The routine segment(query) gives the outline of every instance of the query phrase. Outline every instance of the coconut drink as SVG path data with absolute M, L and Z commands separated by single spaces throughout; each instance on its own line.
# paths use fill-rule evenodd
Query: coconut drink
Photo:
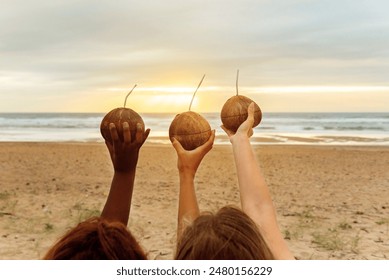
M 253 128 L 259 125 L 261 121 L 262 117 L 262 113 L 260 107 L 254 101 L 247 97 L 242 95 L 239 95 L 238 90 L 238 81 L 239 71 L 237 72 L 236 89 L 236 95 L 228 99 L 223 106 L 221 112 L 221 120 L 225 128 L 226 128 L 234 132 L 236 132 L 240 125 L 247 119 L 248 115 L 248 108 L 251 103 L 254 102 L 254 121 Z
M 123 107 L 119 107 L 112 110 L 105 115 L 100 125 L 100 131 L 104 139 L 112 144 L 112 140 L 109 126 L 111 122 L 114 123 L 116 127 L 119 137 L 124 142 L 123 135 L 123 123 L 126 122 L 129 124 L 129 129 L 131 133 L 131 139 L 135 139 L 137 128 L 138 122 L 141 126 L 142 132 L 144 132 L 145 128 L 144 122 L 142 118 L 138 113 L 131 109 L 126 107 L 126 102 L 128 97 L 132 92 L 136 86 L 136 84 L 132 89 L 127 95 L 125 99 Z
M 176 115 L 171 124 L 169 128 L 169 137 L 172 142 L 173 137 L 179 141 L 182 146 L 185 150 L 193 150 L 202 145 L 208 140 L 211 135 L 211 128 L 209 123 L 203 116 L 198 113 L 191 111 L 191 106 L 196 93 L 202 82 L 205 76 L 204 75 L 192 97 L 192 99 L 189 107 L 189 111 L 184 112 Z

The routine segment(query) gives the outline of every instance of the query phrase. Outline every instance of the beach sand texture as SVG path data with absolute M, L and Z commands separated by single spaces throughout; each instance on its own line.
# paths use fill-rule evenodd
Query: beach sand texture
M 298 259 L 389 259 L 389 146 L 380 147 L 267 145 L 254 147 L 270 189 L 277 211 L 280 228 L 292 251 Z M 0 149 L 0 259 L 40 259 L 51 245 L 66 231 L 81 221 L 93 215 L 99 215 L 108 193 L 113 172 L 108 153 L 103 143 L 6 143 L 2 142 Z M 176 240 L 176 225 L 178 200 L 178 175 L 176 169 L 176 154 L 171 145 L 153 145 L 146 142 L 141 151 L 138 165 L 130 217 L 128 226 L 148 253 L 149 259 L 169 259 L 173 257 Z M 195 182 L 201 211 L 214 211 L 225 205 L 240 205 L 235 168 L 230 146 L 216 146 L 204 159 L 198 171 Z

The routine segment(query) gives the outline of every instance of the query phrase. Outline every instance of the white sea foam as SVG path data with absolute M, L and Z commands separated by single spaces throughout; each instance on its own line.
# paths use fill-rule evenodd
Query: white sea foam
M 308 144 L 327 145 L 331 144 L 354 145 L 389 145 L 389 113 L 265 113 L 259 126 L 255 128 L 252 143 L 271 144 Z M 27 142 L 31 141 L 46 142 L 68 141 L 87 142 L 103 142 L 99 128 L 104 113 L 0 113 L 0 141 L 6 141 Z M 152 114 L 141 114 L 147 128 L 151 128 L 151 132 L 147 142 L 158 143 L 166 144 L 170 143 L 168 136 L 168 129 L 175 114 Z M 216 144 L 228 144 L 229 142 L 224 132 L 220 127 L 221 123 L 219 113 L 204 113 L 203 116 L 209 121 L 212 128 L 216 130 Z

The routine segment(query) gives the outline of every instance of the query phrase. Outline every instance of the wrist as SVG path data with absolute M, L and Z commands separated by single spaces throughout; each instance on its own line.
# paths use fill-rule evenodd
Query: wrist
M 179 175 L 181 179 L 191 179 L 193 180 L 195 176 L 196 172 L 195 170 L 187 169 L 179 169 Z
M 134 177 L 135 175 L 135 170 L 136 170 L 135 168 L 131 168 L 131 169 L 122 170 L 116 169 L 114 170 L 114 174 L 115 176 L 126 177 Z
M 122 173 L 130 173 L 135 172 L 137 165 L 137 161 L 132 161 L 128 162 L 118 162 L 113 164 L 114 170 L 115 172 Z
M 242 143 L 249 143 L 249 139 L 248 135 L 242 133 L 238 133 L 236 134 L 232 137 L 231 138 L 230 140 L 233 145 L 238 145 Z

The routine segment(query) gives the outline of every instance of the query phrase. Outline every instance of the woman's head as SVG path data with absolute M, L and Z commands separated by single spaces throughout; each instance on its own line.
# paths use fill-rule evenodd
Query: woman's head
M 91 218 L 79 224 L 74 228 L 65 234 L 45 255 L 44 259 L 63 259 L 84 260 L 111 259 L 135 259 L 139 260 L 146 259 L 146 256 L 143 250 L 129 231 L 126 226 L 118 222 L 108 222 L 99 218 Z
M 194 221 L 192 225 L 188 226 L 183 233 L 177 245 L 176 259 L 199 259 L 203 260 L 210 259 L 237 259 L 241 260 L 256 259 L 274 259 L 273 255 L 268 247 L 254 222 L 241 210 L 231 207 L 224 207 L 215 214 L 204 214 L 200 216 Z

